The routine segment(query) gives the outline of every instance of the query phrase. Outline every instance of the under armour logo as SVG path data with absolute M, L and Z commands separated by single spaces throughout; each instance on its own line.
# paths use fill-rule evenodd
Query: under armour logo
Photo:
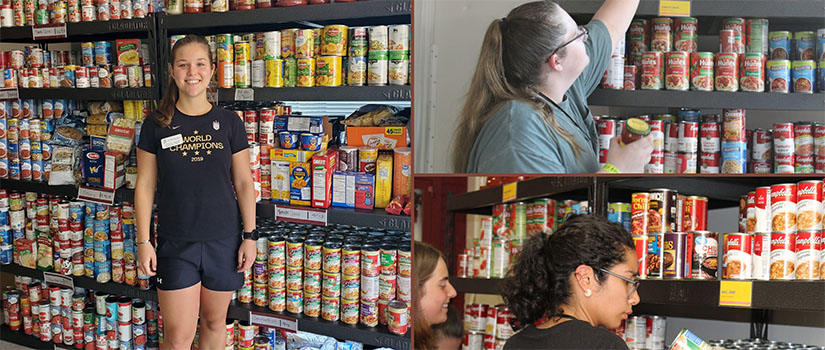
M 158 284 L 162 284 L 162 279 L 160 278 L 157 279 Z

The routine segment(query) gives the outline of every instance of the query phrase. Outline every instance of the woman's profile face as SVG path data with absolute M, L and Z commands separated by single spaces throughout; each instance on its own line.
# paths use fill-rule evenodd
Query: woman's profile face
M 205 92 L 210 82 L 213 71 L 210 61 L 210 53 L 208 47 L 197 43 L 190 43 L 177 49 L 175 53 L 174 62 L 172 62 L 172 75 L 179 90 L 181 96 L 186 95 L 192 97 L 199 96 Z
M 564 71 L 569 72 L 577 77 L 591 61 L 586 52 L 585 43 L 586 35 L 578 38 L 564 47 L 565 55 L 562 60 L 562 64 Z M 562 11 L 561 17 L 561 21 L 566 29 L 566 31 L 560 44 L 566 43 L 575 38 L 581 33 L 577 24 L 573 18 L 567 13 Z
M 628 295 L 633 288 L 633 284 L 610 274 L 606 274 L 606 278 L 598 291 L 593 296 L 594 303 L 590 309 L 593 312 L 596 323 L 609 329 L 616 329 L 632 312 L 632 306 L 638 304 L 640 300 L 637 290 Z M 636 280 L 638 276 L 638 262 L 635 251 L 630 249 L 626 249 L 624 261 L 608 269 L 611 272 L 630 280 Z
M 424 283 L 421 289 L 420 306 L 422 316 L 428 326 L 445 322 L 447 319 L 447 313 L 450 300 L 456 296 L 456 292 L 448 280 L 449 276 L 446 265 L 443 259 L 439 258 L 438 263 L 432 275 Z

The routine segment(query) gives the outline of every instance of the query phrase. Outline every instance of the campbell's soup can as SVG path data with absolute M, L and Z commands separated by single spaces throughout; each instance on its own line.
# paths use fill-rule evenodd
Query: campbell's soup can
M 708 52 L 695 52 L 690 55 L 690 81 L 691 89 L 697 91 L 713 91 L 714 87 L 714 53 Z
M 629 29 L 629 50 L 631 54 L 640 54 L 649 50 L 650 40 L 650 25 L 648 19 L 634 19 L 631 23 Z
M 798 231 L 815 231 L 822 230 L 823 192 L 823 182 L 820 180 L 809 180 L 797 183 L 796 200 L 796 222 Z
M 464 336 L 462 344 L 462 350 L 480 350 L 484 349 L 483 335 L 484 336 L 483 332 L 477 331 L 471 331 L 464 332 Z
M 798 280 L 815 280 L 820 279 L 820 257 L 822 249 L 821 243 L 822 235 L 820 231 L 801 231 L 796 234 L 795 249 L 796 259 L 795 278 Z
M 689 245 L 693 250 L 691 255 L 690 264 L 690 273 L 689 277 L 697 279 L 716 279 L 718 267 L 718 234 L 714 232 L 700 230 L 691 232 L 689 238 L 693 242 Z
M 753 267 L 752 274 L 752 278 L 756 280 L 769 280 L 770 257 L 771 243 L 771 233 L 758 233 L 752 236 L 752 247 L 753 245 L 752 260 Z
M 719 51 L 722 52 L 733 52 L 738 54 L 745 53 L 745 42 L 744 38 L 745 34 L 745 20 L 742 18 L 728 18 L 723 20 L 723 29 L 733 31 L 733 51 Z
M 677 148 L 677 152 L 681 152 L 696 153 L 698 150 L 699 126 L 698 122 L 688 122 L 684 121 L 679 123 Z
M 796 149 L 795 144 L 794 127 L 794 123 L 774 123 L 773 128 L 773 136 L 774 152 L 776 156 L 793 155 Z M 788 172 L 788 169 L 781 170 L 777 166 L 777 172 Z M 793 160 L 788 166 L 790 166 L 790 172 L 792 172 Z
M 752 274 L 752 241 L 752 235 L 745 233 L 725 233 L 723 246 L 724 254 L 723 262 L 724 274 L 723 278 L 730 279 L 750 279 Z
M 752 157 L 755 162 L 771 162 L 773 155 L 773 138 L 771 132 L 761 129 L 755 129 L 753 133 L 753 138 Z
M 653 138 L 653 150 L 656 151 L 665 150 L 665 135 L 664 133 L 667 126 L 666 122 L 662 120 L 652 120 L 647 123 L 650 125 L 650 134 Z
M 721 127 L 720 123 L 712 122 L 702 122 L 700 129 L 700 148 L 702 152 L 720 152 L 721 150 L 720 143 Z
M 769 23 L 768 19 L 747 19 L 745 29 L 747 39 L 746 42 L 746 47 L 745 51 L 748 53 L 758 53 L 764 55 L 768 55 L 769 43 L 769 36 L 768 31 L 769 27 Z
M 751 92 L 765 92 L 765 56 L 759 53 L 748 53 L 740 55 L 740 63 L 739 72 L 740 86 L 742 91 Z
M 696 152 L 690 153 L 685 153 L 679 152 L 676 156 L 676 168 L 675 173 L 685 174 L 686 173 L 697 173 L 698 156 Z
M 707 174 L 716 174 L 720 173 L 721 152 L 701 152 L 699 161 L 700 173 Z
M 791 76 L 791 61 L 787 60 L 769 60 L 766 64 L 767 81 L 769 85 L 768 88 L 770 92 L 775 92 L 786 93 L 790 92 Z
M 664 85 L 663 81 L 664 73 L 664 54 L 660 52 L 651 51 L 643 53 L 642 60 L 641 77 L 640 81 L 642 89 L 651 90 L 661 90 Z
M 794 278 L 794 274 L 796 262 L 795 243 L 796 236 L 794 232 L 784 233 L 779 233 L 775 232 L 771 234 L 770 249 L 770 257 L 769 280 L 790 280 Z
M 690 66 L 689 53 L 684 51 L 666 52 L 666 62 L 665 85 L 667 90 L 687 91 L 690 85 L 689 78 L 689 72 Z
M 645 165 L 645 173 L 654 174 L 659 174 L 666 173 L 667 167 L 667 157 L 670 152 L 666 152 L 662 150 L 654 150 L 651 154 L 651 159 L 649 163 Z
M 771 231 L 779 233 L 795 232 L 797 228 L 796 216 L 797 210 L 797 184 L 791 183 L 781 184 L 772 185 L 770 193 L 771 197 Z
M 795 151 L 794 153 L 796 157 L 795 162 L 795 173 L 813 173 L 813 166 L 814 144 L 813 123 L 809 122 L 796 122 L 794 125 L 794 145 Z
M 715 89 L 718 91 L 738 91 L 738 55 L 734 53 L 717 53 L 715 59 Z
M 604 150 L 609 149 L 611 139 L 617 136 L 617 124 L 619 123 L 616 119 L 606 118 L 601 120 L 597 123 L 597 127 L 599 139 L 599 148 Z
M 650 47 L 651 51 L 664 52 L 670 52 L 673 48 L 672 41 L 673 19 L 669 18 L 653 18 L 651 21 L 651 40 Z

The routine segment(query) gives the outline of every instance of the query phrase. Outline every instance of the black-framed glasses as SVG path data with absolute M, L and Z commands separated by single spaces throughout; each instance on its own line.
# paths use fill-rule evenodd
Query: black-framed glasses
M 635 291 L 637 290 L 640 283 L 640 281 L 630 279 L 610 271 L 603 268 L 599 268 L 599 270 L 608 274 L 616 277 L 632 285 L 632 287 L 627 297 L 630 299 Z
M 584 26 L 578 26 L 578 30 L 580 33 L 570 40 L 564 43 L 552 51 L 548 57 L 547 58 L 546 62 L 549 62 L 550 58 L 554 55 L 560 50 L 566 46 L 574 42 L 580 38 L 583 37 L 585 42 L 588 38 L 589 34 L 589 30 Z

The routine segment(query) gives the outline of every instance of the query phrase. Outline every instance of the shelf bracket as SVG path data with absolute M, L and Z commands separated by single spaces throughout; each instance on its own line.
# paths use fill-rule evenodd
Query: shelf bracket
M 313 28 L 324 28 L 324 26 L 319 24 L 307 21 L 295 21 L 294 23 Z
M 751 311 L 750 334 L 751 339 L 759 339 L 768 340 L 768 327 L 770 316 L 770 310 L 762 309 L 755 309 Z

